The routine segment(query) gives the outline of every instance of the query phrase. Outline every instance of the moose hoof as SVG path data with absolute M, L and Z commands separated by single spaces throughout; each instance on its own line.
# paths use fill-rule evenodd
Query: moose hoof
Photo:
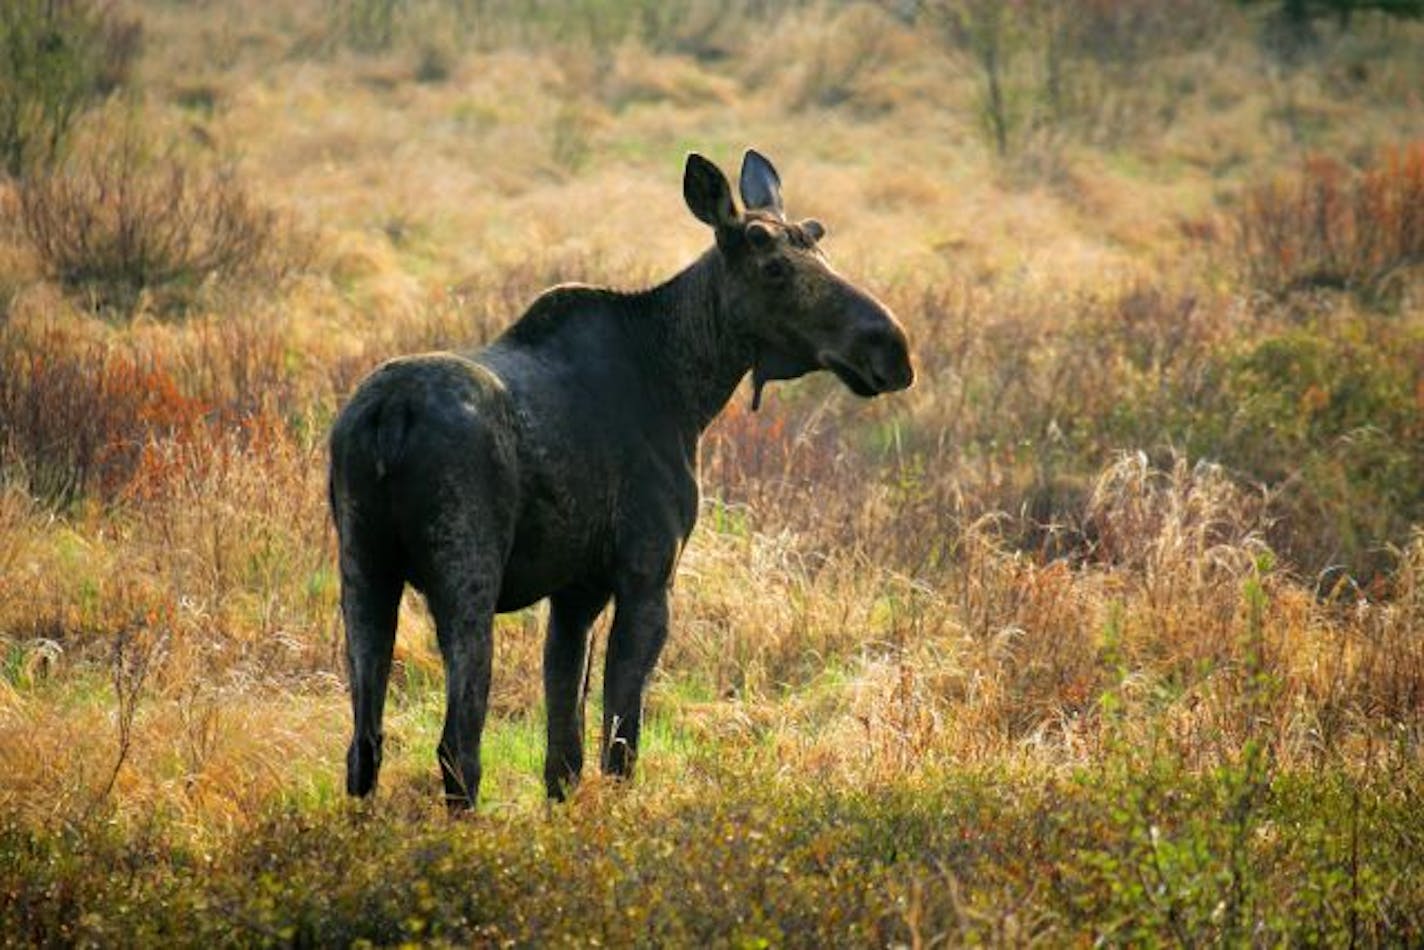
M 356 737 L 349 747 L 347 761 L 347 793 L 355 797 L 367 797 L 374 789 L 381 760 L 381 738 L 370 738 Z

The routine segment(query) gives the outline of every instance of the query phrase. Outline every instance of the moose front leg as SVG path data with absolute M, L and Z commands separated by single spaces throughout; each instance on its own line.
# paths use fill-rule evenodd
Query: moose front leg
M 603 738 L 601 762 L 604 773 L 620 777 L 631 777 L 638 750 L 644 694 L 651 673 L 666 639 L 668 628 L 667 589 L 661 585 L 654 589 L 635 595 L 620 595 L 616 607 L 605 664 L 604 685 Z

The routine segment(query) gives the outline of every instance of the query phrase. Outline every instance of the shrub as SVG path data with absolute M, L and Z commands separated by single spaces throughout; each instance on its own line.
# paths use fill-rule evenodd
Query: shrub
M 1384 151 L 1371 167 L 1356 174 L 1335 160 L 1321 156 L 1310 158 L 1296 176 L 1250 187 L 1234 216 L 1234 251 L 1251 286 L 1278 297 L 1296 291 L 1323 288 L 1356 292 L 1368 301 L 1386 301 L 1400 294 L 1406 272 L 1424 262 L 1424 140 Z
M 63 505 L 91 491 L 110 497 L 124 485 L 138 464 L 147 438 L 198 426 L 207 407 L 181 393 L 173 377 L 157 357 L 146 359 L 99 344 L 78 344 L 64 332 L 53 330 L 34 337 L 6 328 L 0 336 L 0 460 L 23 484 L 30 494 Z
M 56 158 L 76 118 L 97 98 L 123 83 L 139 50 L 142 33 L 139 21 L 118 18 L 110 7 L 83 0 L 9 0 L 0 7 L 0 161 L 8 175 L 17 176 L 46 166 Z
M 1276 521 L 1271 540 L 1296 563 L 1316 570 L 1335 564 L 1367 580 L 1393 564 L 1386 545 L 1406 543 L 1411 526 L 1424 516 L 1424 487 L 1416 476 L 1424 460 L 1418 409 L 1424 384 L 1424 340 L 1405 331 L 1394 331 L 1378 319 L 1348 323 L 1329 332 L 1319 328 L 1300 328 L 1262 338 L 1226 361 L 1222 382 L 1222 401 L 1200 433 L 1203 443 L 1227 463 L 1271 487 Z
M 278 214 L 255 203 L 232 169 L 197 170 L 172 151 L 153 159 L 144 153 L 131 129 L 115 136 L 102 131 L 83 157 L 66 168 L 25 180 L 21 189 L 21 211 L 25 230 L 44 267 L 68 289 L 86 295 L 97 310 L 130 310 L 146 290 L 158 309 L 181 309 L 205 281 L 267 276 L 278 277 L 290 266 L 277 256 Z
M 636 8 L 643 42 L 654 50 L 686 54 L 705 61 L 716 60 L 735 52 L 744 41 L 748 31 L 760 28 L 767 22 L 804 3 L 767 4 L 752 0 L 643 0 L 630 6 Z
M 390 47 L 395 36 L 399 17 L 405 6 L 404 0 L 357 0 L 351 3 L 330 3 L 328 9 L 333 28 L 352 49 L 368 52 L 384 50 Z
M 1000 3 L 995 0 L 931 0 L 913 5 L 881 0 L 880 5 L 905 19 L 926 24 L 950 56 L 963 59 L 980 84 L 975 98 L 976 122 L 1000 159 L 1022 152 L 1056 150 L 1055 132 L 1068 132 L 1088 141 L 1112 141 L 1171 123 L 1177 98 L 1191 85 L 1175 81 L 1173 72 L 1162 67 L 1169 57 L 1198 48 L 1219 28 L 1219 9 L 1203 0 L 1182 0 L 1170 5 L 1148 0 L 1065 0 L 1061 2 Z M 1058 165 L 1054 156 L 1027 156 L 1048 170 Z
M 87 495 L 108 502 L 147 488 L 145 469 L 157 441 L 171 447 L 249 425 L 249 421 L 295 401 L 283 340 L 267 327 L 253 321 L 228 319 L 185 328 L 185 345 L 146 345 L 49 323 L 32 329 L 19 322 L 0 324 L 0 478 L 59 508 Z
M 893 21 L 880 11 L 870 7 L 856 5 L 848 8 L 832 19 L 813 24 L 806 31 L 806 49 L 800 58 L 804 60 L 802 71 L 792 95 L 791 106 L 796 109 L 811 107 L 834 108 L 850 105 L 864 111 L 875 111 L 879 104 L 873 96 L 867 96 L 877 75 L 883 75 L 902 53 L 897 44 Z

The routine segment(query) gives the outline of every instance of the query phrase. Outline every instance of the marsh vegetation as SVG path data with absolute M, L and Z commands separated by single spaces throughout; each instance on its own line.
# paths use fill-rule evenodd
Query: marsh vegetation
M 1100 0 L 1014 4 L 379 0 L 233 4 L 9 4 L 0 49 L 39 50 L 0 101 L 0 759 L 0 939 L 17 943 L 617 943 L 772 945 L 984 943 L 1418 943 L 1424 935 L 1424 290 L 1424 24 L 1371 10 L 1313 21 L 1309 44 L 1280 47 L 1269 5 Z M 827 221 L 826 252 L 894 309 L 914 341 L 918 383 L 892 400 L 856 401 L 828 373 L 768 388 L 759 413 L 741 390 L 704 443 L 702 517 L 683 558 L 640 751 L 649 769 L 628 787 L 590 775 L 560 807 L 543 802 L 542 606 L 499 617 L 478 818 L 448 820 L 431 765 L 445 699 L 439 654 L 424 604 L 402 602 L 380 793 L 365 806 L 346 802 L 341 779 L 349 725 L 324 459 L 332 419 L 359 379 L 388 356 L 489 341 L 547 285 L 564 279 L 640 288 L 690 262 L 709 242 L 676 187 L 688 150 L 732 164 L 748 144 L 776 156 L 797 212 Z

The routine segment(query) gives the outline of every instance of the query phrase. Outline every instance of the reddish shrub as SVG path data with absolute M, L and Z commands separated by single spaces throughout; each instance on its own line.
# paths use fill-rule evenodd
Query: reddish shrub
M 77 345 L 62 331 L 49 328 L 33 340 L 12 332 L 0 333 L 0 462 L 20 475 L 32 495 L 63 504 L 91 491 L 108 498 L 121 489 L 135 470 L 146 442 L 157 436 L 181 435 L 203 424 L 210 406 L 182 392 L 163 360 L 90 343 Z
M 1249 189 L 1235 215 L 1235 252 L 1248 280 L 1260 290 L 1279 295 L 1302 289 L 1329 288 L 1358 292 L 1372 299 L 1387 299 L 1398 293 L 1404 273 L 1424 262 L 1424 140 L 1384 151 L 1371 168 L 1356 173 L 1333 159 L 1317 156 L 1308 160 L 1295 178 L 1275 180 Z

